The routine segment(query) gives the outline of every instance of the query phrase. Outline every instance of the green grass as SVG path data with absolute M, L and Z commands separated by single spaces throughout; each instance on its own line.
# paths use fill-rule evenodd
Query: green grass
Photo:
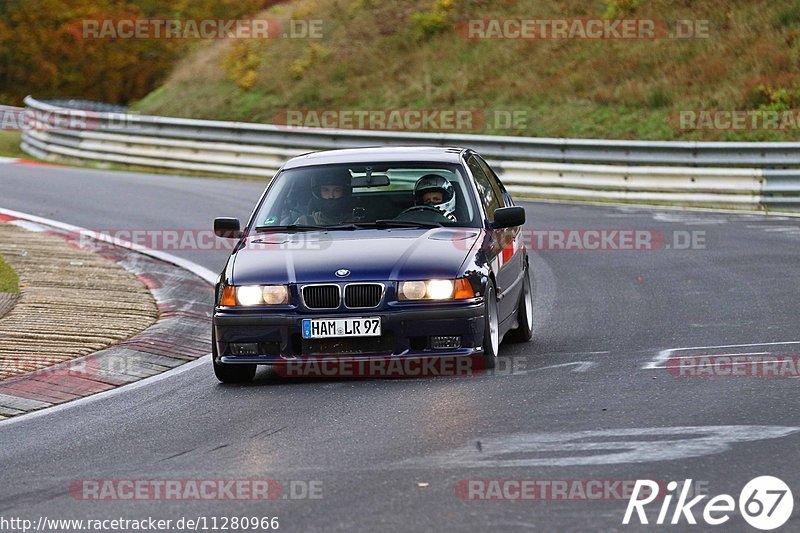
M 19 280 L 15 271 L 3 260 L 2 256 L 0 256 L 0 292 L 5 293 L 19 293 Z
M 800 109 L 800 32 L 800 2 L 754 2 L 747 0 L 707 3 L 666 0 L 626 3 L 625 18 L 710 21 L 710 38 L 679 40 L 467 40 L 456 30 L 456 22 L 472 18 L 601 18 L 614 3 L 610 0 L 540 0 L 532 12 L 530 3 L 504 0 L 297 0 L 276 6 L 258 16 L 323 20 L 323 39 L 275 39 L 200 43 L 172 72 L 165 83 L 133 107 L 147 114 L 268 123 L 284 110 L 369 109 L 479 109 L 491 118 L 497 110 L 521 111 L 527 119 L 520 127 L 493 127 L 492 120 L 474 133 L 555 137 L 671 140 L 726 140 L 777 141 L 800 140 L 800 127 L 789 131 L 678 130 L 667 118 L 678 111 L 703 109 L 748 110 L 785 104 Z
M 21 158 L 29 158 L 29 156 L 20 149 L 21 135 L 21 131 L 0 130 L 0 156 L 4 157 Z

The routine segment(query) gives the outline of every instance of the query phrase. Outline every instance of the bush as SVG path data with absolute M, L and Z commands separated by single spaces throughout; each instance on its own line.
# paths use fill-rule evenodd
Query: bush
M 604 0 L 606 7 L 603 16 L 604 18 L 613 19 L 617 19 L 627 17 L 633 15 L 643 0 Z
M 454 27 L 452 18 L 455 8 L 455 0 L 435 0 L 429 11 L 411 14 L 411 26 L 417 40 L 427 40 L 434 36 Z

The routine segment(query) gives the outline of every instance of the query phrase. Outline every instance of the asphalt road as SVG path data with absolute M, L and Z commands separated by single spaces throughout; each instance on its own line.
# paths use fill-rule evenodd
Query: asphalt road
M 469 501 L 456 489 L 471 480 L 558 480 L 585 487 L 590 480 L 694 480 L 701 493 L 738 495 L 749 479 L 767 474 L 780 477 L 800 496 L 798 379 L 766 377 L 678 377 L 659 367 L 668 355 L 741 353 L 800 354 L 800 219 L 631 208 L 526 203 L 529 229 L 656 229 L 672 244 L 693 232 L 704 240 L 703 248 L 648 251 L 543 250 L 532 256 L 536 289 L 535 340 L 529 344 L 500 346 L 507 367 L 495 375 L 470 378 L 390 380 L 285 380 L 262 371 L 251 386 L 222 386 L 213 377 L 210 362 L 128 391 L 38 417 L 0 424 L 0 518 L 102 518 L 278 516 L 281 531 L 515 531 L 732 530 L 755 531 L 735 512 L 724 526 L 652 525 L 622 526 L 627 500 L 614 497 L 599 502 L 577 498 L 557 501 Z M 207 229 L 218 214 L 246 218 L 264 187 L 262 183 L 53 168 L 4 165 L 0 167 L 0 206 L 95 229 Z M 292 495 L 273 501 L 84 501 L 68 491 L 77 480 L 165 480 L 274 478 Z M 216 271 L 222 266 L 226 252 L 189 250 L 172 252 Z M 784 531 L 800 531 L 800 508 L 796 508 Z M 661 500 L 646 507 L 650 522 L 656 520 Z M 307 486 L 321 498 L 302 499 Z M 693 510 L 700 523 L 705 500 Z

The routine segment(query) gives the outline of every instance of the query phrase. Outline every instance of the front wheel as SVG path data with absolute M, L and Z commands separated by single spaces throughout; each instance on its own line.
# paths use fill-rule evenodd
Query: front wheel
M 494 286 L 490 279 L 487 284 L 484 301 L 485 301 L 484 318 L 485 322 L 484 326 L 483 357 L 484 363 L 487 369 L 494 368 L 497 360 L 499 348 L 499 326 L 496 296 Z
M 513 342 L 526 342 L 530 341 L 533 335 L 533 306 L 531 284 L 528 268 L 526 267 L 524 272 L 523 289 L 518 306 L 517 313 L 517 328 L 509 332 L 506 338 Z
M 215 334 L 212 329 L 212 358 L 214 373 L 217 379 L 223 383 L 245 383 L 251 381 L 255 375 L 257 365 L 253 364 L 235 364 L 237 365 L 219 363 L 217 360 L 218 356 L 216 340 Z

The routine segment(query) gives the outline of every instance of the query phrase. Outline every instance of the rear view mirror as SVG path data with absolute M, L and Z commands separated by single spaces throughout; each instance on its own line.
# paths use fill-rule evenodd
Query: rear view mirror
M 242 232 L 240 228 L 240 221 L 236 218 L 221 217 L 214 220 L 214 232 L 216 236 L 223 238 L 239 238 L 242 236 Z
M 358 188 L 379 187 L 388 186 L 390 182 L 388 175 L 380 174 L 372 174 L 369 178 L 366 176 L 361 176 L 353 177 L 351 182 L 352 188 Z
M 524 208 L 520 206 L 499 208 L 494 211 L 494 220 L 492 227 L 497 229 L 521 226 L 526 222 L 526 214 Z

